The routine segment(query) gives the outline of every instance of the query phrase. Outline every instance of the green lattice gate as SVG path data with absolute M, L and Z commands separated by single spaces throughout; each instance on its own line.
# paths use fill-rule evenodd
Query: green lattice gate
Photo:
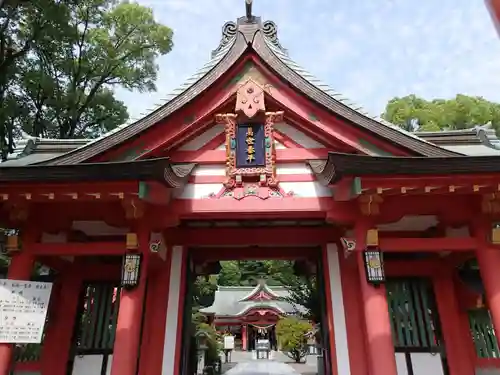
M 480 358 L 500 358 L 500 354 L 493 325 L 491 319 L 490 314 L 488 309 L 477 309 L 469 311 L 469 320 L 472 337 L 476 351 L 477 356 Z
M 428 355 L 439 356 L 440 364 L 443 368 L 443 373 L 447 373 L 444 349 L 435 298 L 431 282 L 427 279 L 422 278 L 402 279 L 389 279 L 386 284 L 391 325 L 397 361 L 400 366 L 403 361 L 406 365 L 406 373 L 414 375 L 415 359 L 418 355 Z
M 81 294 L 80 301 L 79 310 L 75 327 L 73 343 L 73 355 L 70 356 L 71 360 L 70 366 L 73 370 L 78 367 L 93 367 L 100 366 L 100 370 L 99 374 L 106 372 L 111 354 L 112 356 L 120 299 L 120 289 L 117 284 L 109 283 L 89 283 L 84 286 Z

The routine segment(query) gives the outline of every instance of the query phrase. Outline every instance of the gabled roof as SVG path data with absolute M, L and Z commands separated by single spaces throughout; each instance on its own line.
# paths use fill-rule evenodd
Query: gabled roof
M 281 300 L 281 298 L 288 296 L 289 292 L 283 287 L 266 287 L 280 299 L 276 300 L 268 301 L 249 300 L 245 299 L 256 289 L 252 287 L 239 286 L 235 287 L 219 286 L 216 292 L 213 304 L 206 308 L 201 309 L 200 312 L 207 314 L 215 314 L 216 317 L 238 317 L 253 309 L 273 309 L 286 314 L 292 314 L 305 312 L 304 308 L 300 306 L 295 307 L 291 304 L 285 301 Z
M 224 25 L 220 44 L 212 53 L 212 58 L 204 67 L 166 98 L 165 103 L 146 116 L 134 122 L 119 127 L 97 139 L 61 157 L 51 160 L 48 164 L 71 164 L 83 162 L 121 144 L 158 123 L 200 95 L 212 85 L 246 53 L 253 52 L 278 76 L 292 87 L 332 113 L 345 119 L 355 126 L 370 132 L 377 137 L 402 146 L 414 154 L 425 156 L 449 156 L 457 154 L 428 142 L 378 117 L 370 115 L 359 106 L 351 102 L 313 76 L 294 62 L 290 57 L 287 50 L 282 47 L 278 38 L 276 25 L 271 21 L 262 22 L 260 17 L 241 17 L 235 22 L 229 22 Z
M 497 136 L 495 131 L 490 123 L 483 125 L 474 127 L 469 129 L 434 132 L 415 132 L 416 135 L 430 142 L 452 151 L 471 156 L 477 156 L 500 155 L 500 141 Z
M 264 281 L 262 281 L 244 297 L 239 301 L 243 302 L 247 301 L 270 300 L 277 300 L 281 297 L 273 291 Z M 261 297 L 266 297 L 265 299 Z

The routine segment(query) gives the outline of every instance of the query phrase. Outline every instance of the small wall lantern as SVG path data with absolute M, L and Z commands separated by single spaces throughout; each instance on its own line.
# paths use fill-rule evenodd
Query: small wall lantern
M 378 247 L 369 247 L 365 249 L 363 254 L 364 256 L 366 275 L 368 283 L 372 284 L 376 286 L 381 284 L 381 283 L 385 282 L 385 276 L 383 260 L 383 255 L 381 251 Z
M 141 259 L 141 254 L 135 253 L 127 253 L 123 258 L 121 283 L 123 287 L 127 289 L 131 289 L 137 286 L 139 282 L 140 275 Z

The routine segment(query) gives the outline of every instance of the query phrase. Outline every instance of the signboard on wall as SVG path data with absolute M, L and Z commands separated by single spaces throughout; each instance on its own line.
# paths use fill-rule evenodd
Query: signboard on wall
M 5 279 L 0 279 L 0 343 L 13 343 L 17 344 L 28 343 L 40 343 L 42 339 L 45 322 L 53 283 L 28 281 L 21 281 Z
M 265 155 L 266 151 L 265 146 L 265 137 L 263 124 L 239 124 L 236 129 L 236 168 L 245 168 L 262 167 L 266 165 Z
M 234 336 L 224 336 L 224 350 L 233 350 L 235 347 L 235 340 Z

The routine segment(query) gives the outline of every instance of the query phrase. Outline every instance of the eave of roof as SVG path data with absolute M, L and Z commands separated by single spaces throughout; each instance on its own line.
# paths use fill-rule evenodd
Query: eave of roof
M 100 163 L 84 163 L 73 165 L 44 165 L 22 166 L 8 166 L 0 168 L 0 183 L 34 183 L 97 182 L 126 181 L 156 181 L 161 183 L 170 188 L 175 188 L 182 187 L 186 183 L 195 164 L 174 164 L 170 163 L 169 158 L 159 158 L 136 161 Z
M 300 92 L 304 94 L 334 114 L 340 116 L 358 126 L 371 132 L 380 138 L 388 140 L 420 155 L 427 156 L 453 156 L 458 154 L 428 142 L 380 118 L 368 115 L 361 107 L 354 105 L 300 67 L 289 57 L 287 51 L 279 44 L 276 25 L 270 21 L 262 22 L 260 17 L 254 17 L 252 22 L 248 22 L 246 17 L 240 17 L 236 23 L 228 22 L 223 28 L 223 36 L 219 46 L 212 54 L 212 59 L 198 72 L 166 99 L 165 104 L 136 122 L 124 125 L 85 145 L 64 155 L 48 161 L 47 164 L 74 164 L 84 162 L 120 144 L 153 126 L 200 95 L 212 85 L 235 64 L 248 48 L 253 49 L 262 60 L 279 76 Z
M 412 175 L 444 175 L 463 174 L 496 173 L 500 172 L 500 155 L 496 156 L 466 156 L 444 157 L 400 157 L 370 156 L 330 152 L 327 160 L 319 161 L 309 161 L 310 165 L 317 177 L 319 181 L 326 185 L 333 184 L 341 180 L 345 176 L 359 177 L 364 176 L 401 175 L 409 176 Z

